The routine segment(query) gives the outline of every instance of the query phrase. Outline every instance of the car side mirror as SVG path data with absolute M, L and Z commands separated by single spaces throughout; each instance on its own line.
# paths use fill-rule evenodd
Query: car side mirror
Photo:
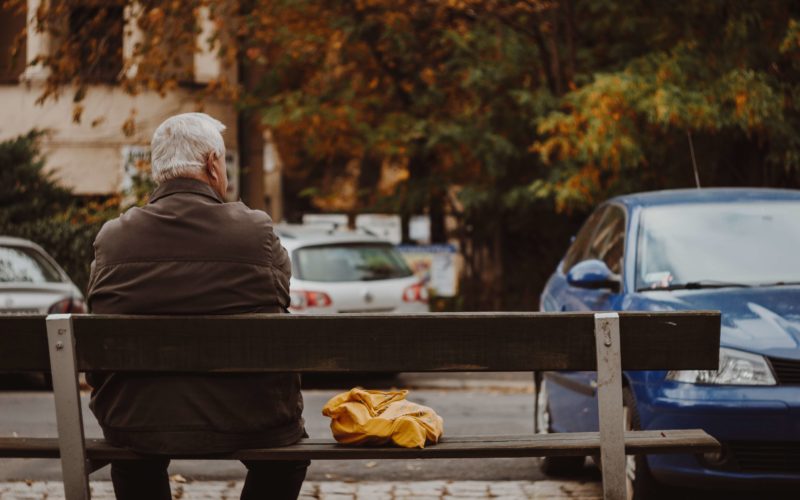
M 621 282 L 620 276 L 612 272 L 603 260 L 593 259 L 589 259 L 578 263 L 573 266 L 568 273 L 566 278 L 569 285 L 581 288 L 594 289 L 599 289 L 608 288 L 615 292 L 619 291 Z

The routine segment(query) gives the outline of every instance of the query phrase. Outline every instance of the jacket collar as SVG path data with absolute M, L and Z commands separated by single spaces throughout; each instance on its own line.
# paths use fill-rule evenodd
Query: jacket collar
M 197 179 L 185 178 L 174 178 L 161 183 L 153 192 L 150 197 L 149 203 L 153 203 L 162 198 L 179 193 L 188 193 L 201 195 L 212 199 L 220 203 L 224 203 L 224 201 L 214 189 L 209 185 Z

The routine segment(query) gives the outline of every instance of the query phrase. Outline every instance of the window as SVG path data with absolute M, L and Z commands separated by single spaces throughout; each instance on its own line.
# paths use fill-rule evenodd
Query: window
M 138 71 L 146 75 L 157 75 L 157 79 L 163 81 L 173 81 L 183 86 L 194 86 L 194 63 L 195 49 L 198 42 L 197 35 L 197 19 L 195 11 L 196 2 L 172 2 L 161 7 L 165 12 L 165 18 L 162 25 L 151 26 L 147 32 L 142 33 L 141 50 L 146 56 L 138 62 Z M 153 4 L 144 5 L 146 17 L 148 9 L 153 8 Z
M 589 246 L 592 241 L 593 236 L 598 223 L 603 217 L 608 208 L 604 206 L 597 209 L 587 220 L 581 228 L 572 244 L 567 252 L 564 261 L 564 273 L 567 273 L 572 266 L 588 258 Z
M 52 266 L 48 260 L 37 251 L 31 248 L 11 246 L 0 246 L 0 283 L 38 283 L 59 282 L 63 281 L 59 272 Z
M 26 9 L 11 9 L 6 5 L 1 5 L 0 10 L 0 83 L 17 83 L 25 67 L 26 61 L 26 50 L 24 38 L 20 38 L 25 27 L 26 21 Z
M 316 246 L 301 248 L 294 252 L 295 274 L 299 279 L 311 281 L 326 282 L 349 281 L 368 281 L 410 277 L 412 273 L 401 256 L 389 245 L 367 243 L 365 244 L 347 244 Z
M 619 274 L 622 268 L 622 261 L 624 252 L 625 230 L 625 214 L 624 210 L 616 206 L 612 205 L 608 207 L 593 237 L 588 254 L 588 258 L 598 259 L 604 261 L 610 270 L 614 273 Z
M 657 206 L 643 210 L 640 225 L 637 262 L 637 290 L 646 290 L 664 288 L 683 284 L 708 282 L 717 284 L 732 283 L 754 286 L 780 282 L 787 283 L 800 282 L 800 261 L 797 257 L 797 250 L 800 246 L 800 203 L 796 202 L 728 202 Z
M 89 82 L 108 83 L 116 81 L 123 67 L 122 49 L 123 45 L 123 7 L 119 5 L 109 6 L 81 6 L 71 9 L 69 17 L 69 33 L 71 48 L 78 60 L 86 62 L 81 69 L 81 76 Z

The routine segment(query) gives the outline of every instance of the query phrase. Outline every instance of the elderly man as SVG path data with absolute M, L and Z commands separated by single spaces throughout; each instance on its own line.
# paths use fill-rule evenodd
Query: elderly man
M 146 206 L 132 209 L 104 225 L 96 239 L 88 299 L 93 313 L 161 315 L 285 313 L 289 302 L 290 263 L 266 213 L 249 209 L 243 203 L 224 203 L 227 184 L 222 123 L 202 113 L 188 113 L 170 117 L 156 129 L 152 141 L 152 174 L 158 185 Z M 111 473 L 117 499 L 171 500 L 167 470 L 169 458 L 192 453 L 222 453 L 244 448 L 280 446 L 296 442 L 305 434 L 298 374 L 156 375 L 111 373 L 88 376 L 93 389 L 90 405 L 109 441 L 147 455 L 149 460 L 112 462 Z M 296 499 L 309 462 L 266 462 L 245 462 L 248 471 L 241 499 Z

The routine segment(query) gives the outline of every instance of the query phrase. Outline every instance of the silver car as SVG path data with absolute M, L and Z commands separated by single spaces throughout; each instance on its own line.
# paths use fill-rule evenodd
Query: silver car
M 424 282 L 411 271 L 403 258 L 390 242 L 363 231 L 344 231 L 335 227 L 279 224 L 276 230 L 292 261 L 292 277 L 290 283 L 291 304 L 289 310 L 294 314 L 311 313 L 318 314 L 341 313 L 419 313 L 428 312 L 428 291 Z
M 86 311 L 83 295 L 65 272 L 41 247 L 28 240 L 12 237 L 0 236 L 0 314 L 37 314 L 60 313 L 82 313 Z

